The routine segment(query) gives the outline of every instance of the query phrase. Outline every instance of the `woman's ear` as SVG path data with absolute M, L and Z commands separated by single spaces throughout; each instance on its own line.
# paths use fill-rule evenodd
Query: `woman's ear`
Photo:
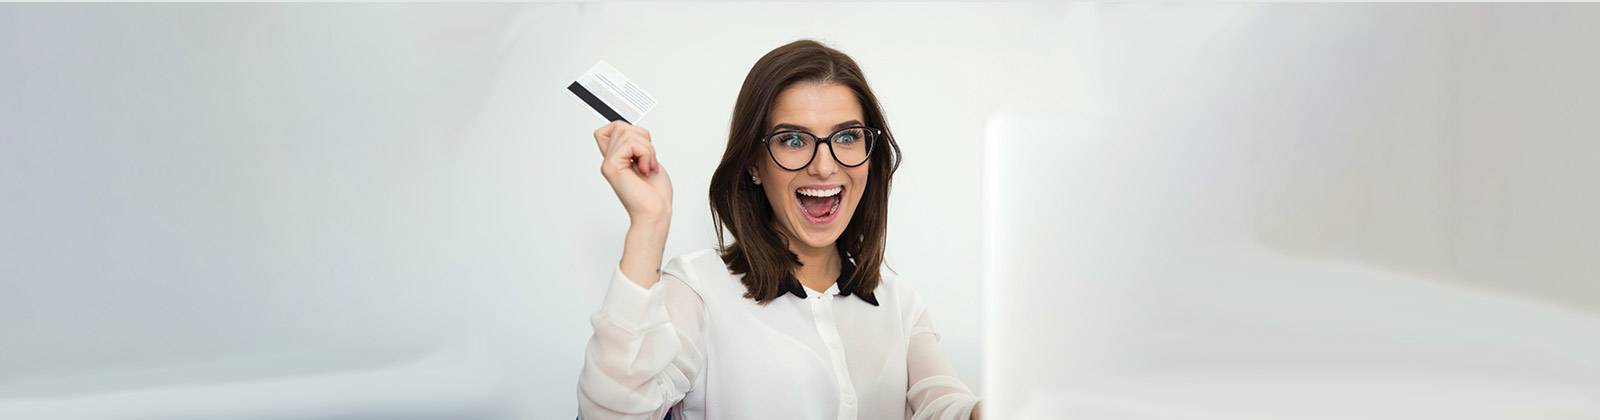
M 752 167 L 750 168 L 746 168 L 751 177 L 754 184 L 759 185 L 761 184 L 761 182 L 758 174 L 756 168 Z

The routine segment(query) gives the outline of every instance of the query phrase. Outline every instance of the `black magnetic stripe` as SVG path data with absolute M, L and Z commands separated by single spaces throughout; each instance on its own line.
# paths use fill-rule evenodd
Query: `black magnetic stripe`
M 621 120 L 628 123 L 628 121 L 595 96 L 588 90 L 577 82 L 574 82 L 568 86 L 568 90 L 574 94 L 583 101 L 593 108 L 609 121 L 614 121 Z

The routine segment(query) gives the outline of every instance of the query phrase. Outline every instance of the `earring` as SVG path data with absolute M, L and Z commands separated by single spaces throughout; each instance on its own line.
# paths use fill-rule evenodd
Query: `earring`
M 756 184 L 760 184 L 760 181 L 758 177 L 754 174 L 751 175 L 752 181 Z

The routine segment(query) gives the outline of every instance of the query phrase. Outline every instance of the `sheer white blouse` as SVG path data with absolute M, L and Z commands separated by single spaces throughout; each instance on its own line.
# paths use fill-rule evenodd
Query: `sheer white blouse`
M 941 349 L 927 310 L 917 293 L 888 269 L 882 270 L 882 281 L 873 294 L 880 305 L 874 306 L 854 295 L 840 296 L 837 284 L 822 292 L 806 289 L 806 299 L 787 293 L 763 306 L 744 296 L 746 288 L 729 272 L 715 250 L 707 249 L 672 258 L 664 267 L 660 282 L 646 290 L 615 270 L 600 310 L 590 318 L 595 331 L 588 345 L 578 385 L 580 419 L 660 419 L 670 411 L 674 420 L 729 419 L 967 419 L 979 399 L 959 380 Z

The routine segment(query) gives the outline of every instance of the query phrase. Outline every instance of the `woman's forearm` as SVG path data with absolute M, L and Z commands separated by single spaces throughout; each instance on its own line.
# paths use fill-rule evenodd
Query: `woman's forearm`
M 664 215 L 658 220 L 634 220 L 626 234 L 625 238 L 623 255 L 619 263 L 619 267 L 625 276 L 635 283 L 647 289 L 659 282 L 659 270 L 661 266 L 666 238 L 669 228 L 670 216 Z

